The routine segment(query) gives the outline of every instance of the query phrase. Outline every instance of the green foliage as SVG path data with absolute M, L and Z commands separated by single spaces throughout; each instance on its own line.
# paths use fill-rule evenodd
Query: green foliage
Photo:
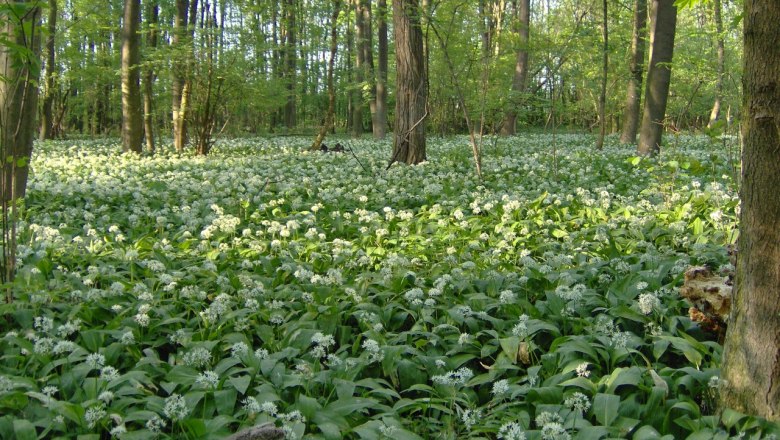
M 527 438 L 690 438 L 768 435 L 778 430 L 762 421 L 727 410 L 718 417 L 715 407 L 721 347 L 687 317 L 687 304 L 675 293 L 683 272 L 690 263 L 729 268 L 724 245 L 733 241 L 737 199 L 723 152 L 701 138 L 682 137 L 674 154 L 659 159 L 637 158 L 609 143 L 601 155 L 592 155 L 588 136 L 558 135 L 559 169 L 553 173 L 548 136 L 533 136 L 499 141 L 485 152 L 485 179 L 472 177 L 463 137 L 429 142 L 431 162 L 384 171 L 387 147 L 365 142 L 351 143 L 369 172 L 343 155 L 305 152 L 309 140 L 294 138 L 219 142 L 208 158 L 166 153 L 149 157 L 114 154 L 117 145 L 98 143 L 46 143 L 37 148 L 21 232 L 15 303 L 4 306 L 0 337 L 0 438 L 100 438 L 112 433 L 121 438 L 219 438 L 247 426 L 269 422 L 285 427 L 290 438 L 334 439 L 517 438 L 522 431 Z

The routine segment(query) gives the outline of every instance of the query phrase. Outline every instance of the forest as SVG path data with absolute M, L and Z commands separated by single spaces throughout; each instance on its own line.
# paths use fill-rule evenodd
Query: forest
M 773 439 L 780 435 L 780 203 L 775 193 L 780 181 L 780 2 L 758 0 L 4 0 L 0 2 L 0 186 L 2 207 L 0 339 L 0 439 L 499 439 Z

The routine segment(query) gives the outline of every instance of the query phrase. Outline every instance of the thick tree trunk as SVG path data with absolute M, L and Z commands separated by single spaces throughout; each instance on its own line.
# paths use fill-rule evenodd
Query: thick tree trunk
M 599 97 L 599 121 L 600 129 L 596 144 L 596 149 L 602 149 L 605 139 L 607 122 L 606 113 L 606 98 L 608 74 L 608 58 L 609 54 L 608 35 L 608 9 L 607 0 L 602 0 L 603 17 L 602 30 L 603 47 L 602 62 L 602 70 L 601 87 Z
M 374 127 L 374 135 L 376 139 L 385 139 L 387 130 L 387 91 L 388 69 L 388 38 L 387 15 L 387 5 L 386 0 L 378 0 L 377 8 L 378 18 L 378 68 L 376 84 L 376 117 Z
M 723 78 L 725 66 L 725 46 L 723 34 L 723 26 L 721 12 L 721 0 L 713 0 L 714 18 L 717 36 L 717 75 L 715 87 L 715 98 L 708 122 L 708 127 L 711 127 L 719 119 L 723 92 Z
M 0 46 L 0 75 L 3 79 L 0 83 L 0 155 L 2 175 L 0 179 L 1 191 L 0 199 L 3 207 L 3 226 L 5 227 L 6 208 L 10 202 L 24 196 L 29 170 L 29 164 L 36 132 L 36 118 L 38 94 L 37 59 L 39 53 L 40 36 L 38 34 L 39 8 L 34 7 L 21 15 L 21 21 L 9 14 L 0 17 L 0 33 L 18 47 L 12 49 L 5 45 Z M 26 2 L 17 0 L 15 6 L 23 7 Z M 20 48 L 27 49 L 29 53 L 20 52 Z
M 780 230 L 780 199 L 776 195 L 780 182 L 780 62 L 780 1 L 745 0 L 744 17 L 744 56 L 742 130 L 744 144 L 742 166 L 740 229 L 735 293 L 723 353 L 721 398 L 723 406 L 776 421 L 780 420 Z
M 396 46 L 397 85 L 396 98 L 393 151 L 389 164 L 397 161 L 409 164 L 416 164 L 426 160 L 426 145 L 425 130 L 427 86 L 423 45 L 423 35 L 420 23 L 420 6 L 418 0 L 393 0 L 393 14 L 394 34 Z
M 327 83 L 329 100 L 327 112 L 324 123 L 321 128 L 310 149 L 314 151 L 320 149 L 322 143 L 328 132 L 334 126 L 335 112 L 335 103 L 336 99 L 334 81 L 334 68 L 338 45 L 338 18 L 341 8 L 341 0 L 333 0 L 333 11 L 331 16 L 330 31 L 330 56 L 328 61 L 327 76 Z
M 138 31 L 140 22 L 140 0 L 125 0 L 122 36 L 121 62 L 122 90 L 122 145 L 123 151 L 132 151 L 138 153 L 142 152 L 143 128 L 140 81 L 140 35 Z
M 47 26 L 48 34 L 46 41 L 46 59 L 45 63 L 46 72 L 44 93 L 42 101 L 42 105 L 39 138 L 43 140 L 55 138 L 54 137 L 53 105 L 55 94 L 55 80 L 57 72 L 55 65 L 55 46 L 56 24 L 58 13 L 57 0 L 48 0 L 48 8 L 49 6 Z
M 645 37 L 647 17 L 647 4 L 646 0 L 635 0 L 634 9 L 634 20 L 631 53 L 631 58 L 629 64 L 630 77 L 627 86 L 626 100 L 624 112 L 624 119 L 620 142 L 626 144 L 635 142 L 639 125 L 640 115 L 640 106 L 646 41 Z
M 144 127 L 146 146 L 147 150 L 152 153 L 155 151 L 154 132 L 154 109 L 153 86 L 155 78 L 154 69 L 150 66 L 146 66 L 144 73 L 143 87 Z M 159 6 L 155 0 L 153 3 L 147 6 L 148 20 L 150 27 L 147 37 L 147 48 L 154 50 L 157 46 L 157 29 L 159 10 Z
M 517 0 L 515 4 L 517 15 L 515 20 L 516 32 L 519 37 L 519 46 L 517 50 L 516 57 L 515 68 L 508 107 L 505 113 L 501 129 L 501 135 L 512 135 L 516 133 L 516 129 L 517 109 L 522 100 L 521 94 L 524 92 L 528 70 L 528 52 L 527 48 L 529 39 L 530 9 L 530 0 Z
M 182 106 L 182 101 L 186 76 L 185 71 L 186 62 L 185 57 L 182 53 L 186 41 L 189 4 L 189 0 L 176 0 L 176 14 L 174 18 L 174 25 L 172 41 L 172 45 L 177 52 L 174 56 L 172 74 L 173 75 L 171 88 L 172 98 L 172 118 L 174 146 L 177 152 L 183 152 L 186 138 L 186 132 L 185 123 Z
M 671 72 L 676 28 L 677 10 L 673 0 L 653 0 L 654 5 L 653 34 L 651 61 L 648 69 L 644 109 L 637 153 L 643 155 L 655 155 L 659 153 L 664 127 L 664 122 L 671 77 Z

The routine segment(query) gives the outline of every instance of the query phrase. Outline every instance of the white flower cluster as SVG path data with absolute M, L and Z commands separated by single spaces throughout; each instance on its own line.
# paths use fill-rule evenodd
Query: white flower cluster
M 316 358 L 321 359 L 326 357 L 330 348 L 335 345 L 335 338 L 331 335 L 326 335 L 320 332 L 317 332 L 312 336 L 311 341 L 314 345 L 311 351 L 312 355 Z
M 435 383 L 438 384 L 450 386 L 464 386 L 474 375 L 473 371 L 466 367 L 463 367 L 456 371 L 451 371 L 443 375 L 438 375 L 432 376 L 431 380 Z

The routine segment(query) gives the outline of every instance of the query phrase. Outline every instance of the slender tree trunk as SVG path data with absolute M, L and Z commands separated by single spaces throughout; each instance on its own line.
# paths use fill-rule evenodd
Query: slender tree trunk
M 285 0 L 283 4 L 285 17 L 285 57 L 284 61 L 285 65 L 287 96 L 287 100 L 284 110 L 285 125 L 289 129 L 293 129 L 296 124 L 296 66 L 297 60 L 296 53 L 296 15 L 295 0 Z
M 172 92 L 172 117 L 174 146 L 177 152 L 181 153 L 184 149 L 184 145 L 186 136 L 182 107 L 182 101 L 186 77 L 185 72 L 186 61 L 184 56 L 186 41 L 189 4 L 189 0 L 176 0 L 176 14 L 174 18 L 174 25 L 172 43 L 175 52 L 173 61 L 171 94 Z
M 377 94 L 377 89 L 374 71 L 373 49 L 371 0 L 358 0 L 356 12 L 357 19 L 358 63 L 358 68 L 361 72 L 363 77 L 363 90 L 368 92 L 368 101 L 372 124 L 372 132 L 375 138 L 379 138 L 376 126 L 377 124 L 376 108 Z
M 393 0 L 393 19 L 396 48 L 397 89 L 396 96 L 394 142 L 390 165 L 397 161 L 409 164 L 416 164 L 426 160 L 426 145 L 425 130 L 427 87 L 420 9 L 419 0 Z
M 57 72 L 55 64 L 55 46 L 56 24 L 58 13 L 58 9 L 57 0 L 49 0 L 48 5 L 49 9 L 48 14 L 47 26 L 48 34 L 46 41 L 46 62 L 45 66 L 46 70 L 44 94 L 43 95 L 39 137 L 41 140 L 52 139 L 54 135 L 53 105 L 55 94 L 55 80 Z
M 599 119 L 600 129 L 596 144 L 596 149 L 602 149 L 603 147 L 607 127 L 606 108 L 606 98 L 609 60 L 608 27 L 608 7 L 607 0 L 602 0 L 603 18 L 602 29 L 603 45 L 602 68 L 601 88 L 599 98 Z
M 709 118 L 708 127 L 711 127 L 719 119 L 720 115 L 721 104 L 723 93 L 723 78 L 725 66 L 725 46 L 723 34 L 723 30 L 721 0 L 713 0 L 714 18 L 717 36 L 717 75 L 715 87 L 715 100 Z
M 645 30 L 647 19 L 647 5 L 646 0 L 635 0 L 634 22 L 632 39 L 631 56 L 629 64 L 630 75 L 627 87 L 623 126 L 620 142 L 626 144 L 635 142 L 639 125 L 640 115 L 640 106 L 645 50 Z
M 0 33 L 19 47 L 31 51 L 27 54 L 5 46 L 0 46 L 0 75 L 3 79 L 0 83 L 0 153 L 2 176 L 2 198 L 4 209 L 6 203 L 24 196 L 32 151 L 36 130 L 35 118 L 37 110 L 38 89 L 37 84 L 37 59 L 40 49 L 40 37 L 38 33 L 38 23 L 41 11 L 37 6 L 25 11 L 20 20 L 7 14 L 0 18 Z M 16 5 L 23 6 L 26 2 L 17 0 Z
M 333 11 L 331 16 L 330 31 L 330 56 L 328 61 L 327 74 L 327 83 L 329 100 L 328 101 L 328 107 L 324 123 L 320 129 L 317 136 L 310 149 L 314 151 L 320 149 L 323 140 L 334 124 L 335 112 L 335 103 L 336 99 L 334 81 L 334 68 L 338 45 L 338 18 L 341 8 L 341 0 L 333 0 Z
M 4 44 L 0 46 L 0 139 L 0 213 L 2 226 L 0 272 L 0 281 L 5 287 L 10 285 L 14 278 L 16 267 L 16 247 L 18 212 L 14 205 L 17 199 L 24 197 L 26 188 L 30 162 L 37 125 L 36 119 L 38 92 L 38 62 L 40 39 L 38 32 L 40 10 L 36 5 L 21 1 L 15 1 L 13 6 L 18 7 L 19 15 L 5 14 L 0 18 L 0 34 L 16 47 Z M 6 303 L 13 301 L 13 289 L 6 287 Z
M 508 107 L 505 113 L 501 129 L 501 134 L 506 136 L 516 134 L 516 129 L 517 109 L 522 101 L 522 94 L 525 90 L 528 71 L 528 50 L 530 15 L 530 0 L 516 0 L 515 5 L 517 15 L 515 19 L 515 31 L 519 37 L 519 45 L 516 54 L 515 68 Z
M 387 15 L 387 5 L 386 0 L 378 0 L 377 8 L 378 20 L 378 68 L 376 86 L 376 118 L 374 126 L 374 135 L 376 139 L 385 139 L 387 130 L 387 91 L 388 69 L 388 38 Z
M 744 12 L 744 53 L 742 130 L 743 138 L 741 204 L 735 292 L 724 347 L 722 369 L 721 406 L 780 422 L 780 278 L 780 198 L 776 197 L 780 183 L 780 55 L 780 1 L 746 0 Z
M 353 43 L 351 46 L 355 55 L 355 60 L 354 79 L 352 95 L 353 96 L 351 122 L 351 133 L 353 137 L 359 137 L 363 132 L 363 111 L 364 107 L 363 90 L 363 83 L 365 79 L 363 65 L 363 44 L 362 40 L 364 31 L 363 18 L 360 12 L 360 2 L 363 0 L 353 0 L 355 16 L 354 34 L 354 38 L 349 40 Z
M 153 85 L 155 78 L 154 70 L 150 65 L 145 68 L 143 85 L 144 87 L 143 104 L 144 108 L 144 130 L 147 150 L 152 153 L 155 151 L 154 132 L 154 110 Z M 157 31 L 159 7 L 156 1 L 147 6 L 148 20 L 150 27 L 147 37 L 147 47 L 152 50 L 156 49 L 157 45 Z
M 122 89 L 122 145 L 123 151 L 142 152 L 143 128 L 140 81 L 140 36 L 139 32 L 140 16 L 140 0 L 125 0 L 122 36 L 121 63 Z
M 665 114 L 671 77 L 671 63 L 673 58 L 674 42 L 676 28 L 677 10 L 673 0 L 653 0 L 654 6 L 654 26 L 651 61 L 648 69 L 644 110 L 637 153 L 643 155 L 655 155 L 659 153 L 664 125 Z

